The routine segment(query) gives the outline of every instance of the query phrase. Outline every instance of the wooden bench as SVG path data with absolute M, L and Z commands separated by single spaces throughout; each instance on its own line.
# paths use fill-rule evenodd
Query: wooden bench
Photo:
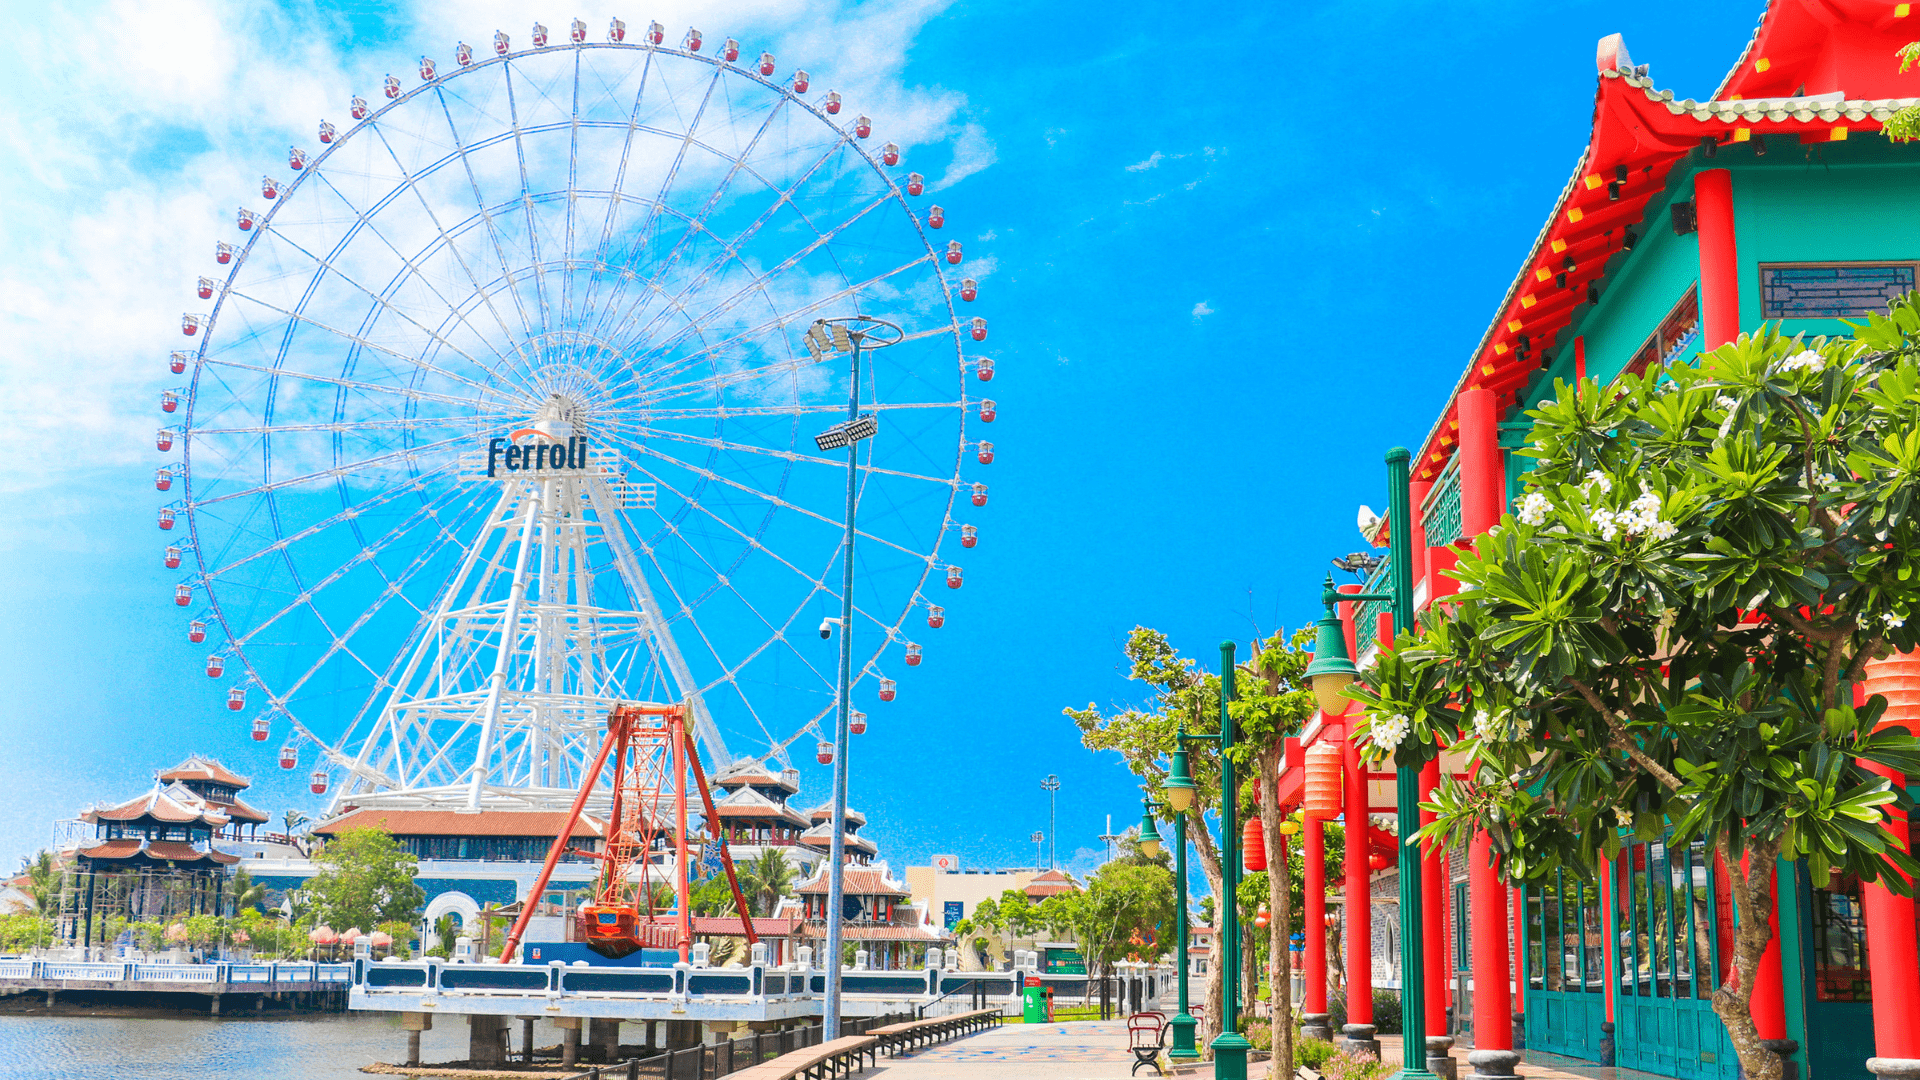
M 872 1029 L 870 1034 L 880 1038 L 880 1047 L 895 1056 L 904 1049 L 913 1049 L 939 1041 L 958 1033 L 969 1033 L 997 1023 L 1000 1010 L 988 1008 L 945 1016 L 900 1023 Z
M 727 1075 L 744 1080 L 825 1080 L 830 1077 L 850 1074 L 855 1063 L 864 1071 L 867 1063 L 874 1059 L 880 1040 L 875 1034 L 860 1036 L 846 1036 L 818 1045 L 799 1049 Z

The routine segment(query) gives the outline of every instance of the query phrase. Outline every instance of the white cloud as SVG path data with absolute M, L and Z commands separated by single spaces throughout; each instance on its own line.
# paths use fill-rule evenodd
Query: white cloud
M 1211 308 L 1207 302 L 1203 300 L 1195 304 L 1192 310 L 1192 317 L 1197 321 L 1214 313 L 1214 309 Z
M 170 419 L 157 408 L 160 389 L 186 383 L 165 370 L 168 351 L 198 343 L 179 334 L 180 314 L 211 310 L 192 293 L 197 275 L 225 276 L 212 257 L 215 240 L 244 240 L 233 224 L 236 206 L 266 210 L 259 188 L 262 173 L 290 180 L 286 147 L 320 151 L 315 129 L 323 116 L 346 130 L 349 99 L 356 93 L 379 105 L 381 77 L 390 72 L 411 89 L 423 52 L 450 70 L 457 39 L 486 55 L 496 26 L 522 47 L 536 13 L 519 0 L 424 0 L 390 14 L 387 25 L 417 28 L 393 43 L 342 48 L 331 21 L 232 0 L 178 0 L 164 5 L 111 0 L 88 8 L 43 7 L 9 28 L 9 74 L 0 91 L 0 290 L 0 381 L 21 447 L 0 489 L 51 484 L 103 468 L 159 464 L 152 433 Z M 728 35 L 739 39 L 744 59 L 771 50 L 783 76 L 800 66 L 811 71 L 815 99 L 836 88 L 847 102 L 840 121 L 864 113 L 874 119 L 873 151 L 886 140 L 911 148 L 952 140 L 953 160 L 940 184 L 951 184 L 994 163 L 995 147 L 979 125 L 956 126 L 962 95 L 910 85 L 902 77 L 912 40 L 948 0 L 862 5 L 846 0 L 671 0 L 653 9 L 674 45 L 689 24 L 701 26 L 713 48 Z M 604 40 L 613 3 L 587 3 L 578 9 L 593 41 Z M 564 40 L 569 14 L 545 18 L 556 40 Z M 629 41 L 647 25 L 628 8 Z
M 1125 167 L 1128 172 L 1140 172 L 1156 168 L 1167 157 L 1161 152 L 1156 150 L 1147 158 L 1139 162 Z

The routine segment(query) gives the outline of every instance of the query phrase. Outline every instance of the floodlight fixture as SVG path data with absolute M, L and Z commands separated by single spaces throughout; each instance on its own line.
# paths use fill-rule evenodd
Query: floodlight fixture
M 877 433 L 877 415 L 867 412 L 854 419 L 837 424 L 816 435 L 814 440 L 818 449 L 824 452 L 846 447 L 853 443 L 872 437 Z

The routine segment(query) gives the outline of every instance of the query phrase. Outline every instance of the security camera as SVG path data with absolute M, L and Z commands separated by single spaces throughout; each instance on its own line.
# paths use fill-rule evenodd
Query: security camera
M 831 638 L 833 631 L 833 626 L 838 620 L 831 617 L 823 619 L 819 626 L 819 631 L 820 637 L 824 640 Z

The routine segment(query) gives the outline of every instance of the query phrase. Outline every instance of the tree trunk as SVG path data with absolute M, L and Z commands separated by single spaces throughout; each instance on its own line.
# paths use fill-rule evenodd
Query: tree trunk
M 1193 818 L 1189 823 L 1188 836 L 1194 847 L 1194 855 L 1216 901 L 1214 940 L 1206 982 L 1204 1011 L 1197 1032 L 1197 1041 L 1204 1053 L 1210 1054 L 1211 1043 L 1221 1033 L 1222 987 L 1221 977 L 1224 942 L 1221 932 L 1224 910 L 1222 906 L 1223 882 L 1219 850 L 1207 825 L 1203 808 L 1197 805 L 1192 809 Z
M 1775 843 L 1751 845 L 1747 853 L 1747 871 L 1741 871 L 1741 860 L 1723 845 L 1719 854 L 1730 882 L 1729 890 L 1735 913 L 1734 977 L 1715 988 L 1711 1005 L 1726 1028 L 1747 1080 L 1781 1080 L 1784 1069 L 1780 1056 L 1763 1046 L 1752 1013 L 1752 996 L 1760 961 L 1772 937 L 1770 913 L 1775 863 L 1779 845 Z
M 1269 881 L 1269 941 L 1271 1000 L 1271 1054 L 1269 1076 L 1275 1080 L 1291 1080 L 1295 1071 L 1293 1051 L 1293 1005 L 1291 997 L 1291 959 L 1289 950 L 1290 904 L 1290 871 L 1286 848 L 1280 826 L 1284 819 L 1278 805 L 1277 778 L 1283 753 L 1283 743 L 1277 743 L 1268 748 L 1259 778 L 1261 800 L 1260 811 L 1266 840 Z

